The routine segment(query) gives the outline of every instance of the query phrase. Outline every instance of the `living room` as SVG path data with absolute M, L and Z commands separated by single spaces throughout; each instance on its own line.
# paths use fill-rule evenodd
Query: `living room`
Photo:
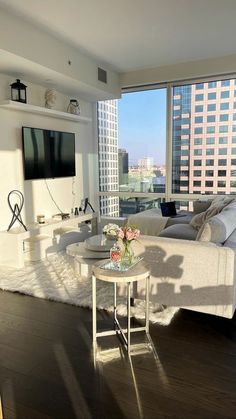
M 179 0 L 132 0 L 128 2 L 43 0 L 37 4 L 32 0 L 0 0 L 0 110 L 1 132 L 0 165 L 1 169 L 0 204 L 0 418 L 202 418 L 233 418 L 236 392 L 235 311 L 236 300 L 235 269 L 236 230 L 234 137 L 236 68 L 235 26 L 236 4 L 234 0 Z M 163 211 L 174 210 L 174 215 L 161 216 L 160 203 Z M 126 246 L 131 253 L 132 263 L 124 257 Z M 130 230 L 124 227 L 129 219 Z

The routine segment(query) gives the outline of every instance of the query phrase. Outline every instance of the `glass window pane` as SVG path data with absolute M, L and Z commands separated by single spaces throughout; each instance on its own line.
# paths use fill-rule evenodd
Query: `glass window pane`
M 209 111 L 207 112 L 216 111 L 216 104 L 208 104 L 207 107 L 207 111 Z
M 228 121 L 229 117 L 229 115 L 227 114 L 221 114 L 220 116 L 220 120 L 221 122 Z
M 214 175 L 214 171 L 212 170 L 206 170 L 205 172 L 205 176 L 208 177 L 213 177 Z
M 123 94 L 121 99 L 98 102 L 97 109 L 98 118 L 99 174 L 100 191 L 105 192 L 115 191 L 134 192 L 156 192 L 165 193 L 165 160 L 166 138 L 166 89 L 155 89 L 141 92 L 127 93 Z M 116 196 L 108 197 L 103 196 L 100 200 L 101 215 L 116 216 L 121 215 L 124 211 L 124 205 L 134 207 L 130 200 L 125 199 L 126 203 Z M 142 207 L 147 209 L 148 205 L 148 200 L 146 205 L 143 200 L 139 200 L 138 211 L 140 211 Z M 145 106 L 149 111 L 144 112 Z M 135 199 L 131 201 L 135 203 Z
M 226 175 L 226 170 L 218 170 L 218 176 L 223 177 L 227 176 Z
M 202 149 L 195 149 L 194 151 L 194 155 L 195 155 L 197 156 L 202 155 Z
M 207 118 L 207 122 L 211 123 L 209 122 L 215 122 L 215 115 L 208 115 Z
M 202 105 L 198 105 L 196 106 L 195 107 L 195 111 L 196 113 L 203 112 L 203 106 Z
M 196 85 L 196 90 L 202 90 L 204 88 L 204 84 L 203 83 L 199 83 L 197 84 Z
M 218 154 L 221 155 L 227 155 L 227 148 L 221 148 L 218 150 Z
M 195 100 L 198 101 L 202 101 L 204 99 L 204 95 L 202 94 L 199 94 L 195 95 Z
M 226 137 L 219 137 L 219 144 L 227 144 L 228 142 L 228 138 Z
M 228 102 L 224 102 L 220 104 L 220 110 L 228 110 L 229 108 L 229 103 Z
M 222 194 L 231 194 L 230 181 L 226 180 L 229 175 L 231 170 L 231 166 L 236 169 L 236 110 L 236 99 L 233 94 L 236 89 L 235 79 L 221 80 L 207 83 L 203 82 L 199 88 L 195 83 L 182 86 L 178 86 L 178 95 L 179 104 L 183 103 L 186 105 L 185 110 L 186 114 L 180 113 L 179 119 L 188 117 L 189 121 L 188 150 L 189 150 L 188 169 L 188 187 L 186 183 L 186 176 L 184 186 L 180 182 L 180 178 L 179 174 L 182 170 L 182 161 L 174 158 L 172 162 L 173 174 L 172 192 L 177 193 L 196 193 L 196 191 L 202 194 L 217 194 L 218 192 Z M 179 135 L 179 150 L 184 148 L 181 145 L 181 133 L 178 134 L 177 127 L 175 133 L 173 130 L 173 137 Z M 212 178 L 212 180 L 198 179 L 202 167 L 202 174 Z M 225 178 L 222 182 L 218 177 L 222 177 L 224 172 Z M 175 96 L 175 88 L 173 88 L 173 96 Z M 178 151 L 176 143 L 176 157 Z M 201 181 L 201 185 L 197 182 Z
M 207 127 L 207 134 L 214 133 L 215 133 L 215 127 L 213 126 L 209 126 L 211 127 Z
M 213 137 L 210 137 L 206 138 L 206 143 L 207 145 L 214 144 L 215 144 L 215 138 Z
M 208 93 L 208 100 L 215 100 L 216 98 L 216 93 L 215 92 L 213 93 Z
M 230 94 L 230 92 L 228 91 L 222 91 L 221 93 L 221 97 L 222 99 L 229 98 Z
M 203 117 L 202 116 L 198 116 L 196 117 L 195 118 L 195 123 L 202 123 L 203 121 Z
M 194 141 L 194 145 L 202 145 L 202 138 L 195 138 Z
M 206 149 L 206 155 L 214 155 L 214 150 L 215 152 L 214 148 L 210 148 L 212 149 Z
M 221 83 L 221 87 L 226 87 L 230 86 L 230 80 L 222 80 Z
M 215 82 L 209 82 L 208 84 L 208 88 L 216 88 L 217 86 L 217 82 L 213 81 Z

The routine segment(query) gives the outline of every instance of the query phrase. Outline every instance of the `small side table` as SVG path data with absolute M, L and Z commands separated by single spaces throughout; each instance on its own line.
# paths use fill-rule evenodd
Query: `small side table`
M 97 337 L 110 336 L 119 333 L 121 338 L 129 355 L 130 353 L 130 333 L 144 331 L 149 335 L 149 294 L 150 272 L 141 261 L 129 270 L 125 272 L 106 270 L 99 266 L 107 261 L 100 261 L 93 266 L 92 283 L 92 300 L 93 346 L 94 350 L 96 350 L 97 344 Z M 114 283 L 114 309 L 113 313 L 114 325 L 114 330 L 110 330 L 102 332 L 97 332 L 96 313 L 96 281 L 97 279 L 102 281 Z M 144 327 L 131 328 L 130 326 L 131 310 L 130 305 L 131 287 L 131 283 L 140 280 L 146 280 L 146 321 Z M 117 317 L 117 283 L 123 283 L 127 284 L 127 329 L 122 328 Z

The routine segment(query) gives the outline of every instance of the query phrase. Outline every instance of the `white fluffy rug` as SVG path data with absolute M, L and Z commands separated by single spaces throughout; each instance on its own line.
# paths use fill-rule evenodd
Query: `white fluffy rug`
M 14 292 L 14 291 L 40 298 L 43 298 L 84 307 L 92 307 L 92 293 L 91 280 L 80 282 L 74 272 L 73 263 L 73 259 L 64 252 L 60 252 L 52 255 L 40 262 L 27 264 L 23 269 L 18 270 L 11 268 L 0 268 L 0 289 Z M 112 306 L 113 300 L 113 284 L 97 281 L 97 308 L 104 309 L 110 311 L 114 308 Z M 164 325 L 168 325 L 178 309 L 169 307 L 165 308 L 162 306 L 150 304 L 150 321 Z M 139 300 L 135 300 L 135 307 L 132 307 L 132 313 L 136 318 L 142 319 L 146 316 L 144 310 L 145 302 Z M 123 315 L 127 314 L 125 300 L 120 298 L 118 301 L 118 314 Z

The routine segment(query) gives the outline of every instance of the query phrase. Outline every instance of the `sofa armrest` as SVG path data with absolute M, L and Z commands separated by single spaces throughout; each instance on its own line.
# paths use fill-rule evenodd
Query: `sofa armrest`
M 227 317 L 232 317 L 232 312 L 234 305 L 234 299 L 235 253 L 232 249 L 225 247 L 217 246 L 216 244 L 176 239 L 146 236 L 141 236 L 139 243 L 135 243 L 135 252 L 143 257 L 151 273 L 151 283 L 150 296 L 151 300 L 172 306 L 184 307 L 194 309 L 198 307 L 197 311 L 209 312 Z M 138 283 L 138 296 L 145 296 L 145 290 L 144 283 Z

